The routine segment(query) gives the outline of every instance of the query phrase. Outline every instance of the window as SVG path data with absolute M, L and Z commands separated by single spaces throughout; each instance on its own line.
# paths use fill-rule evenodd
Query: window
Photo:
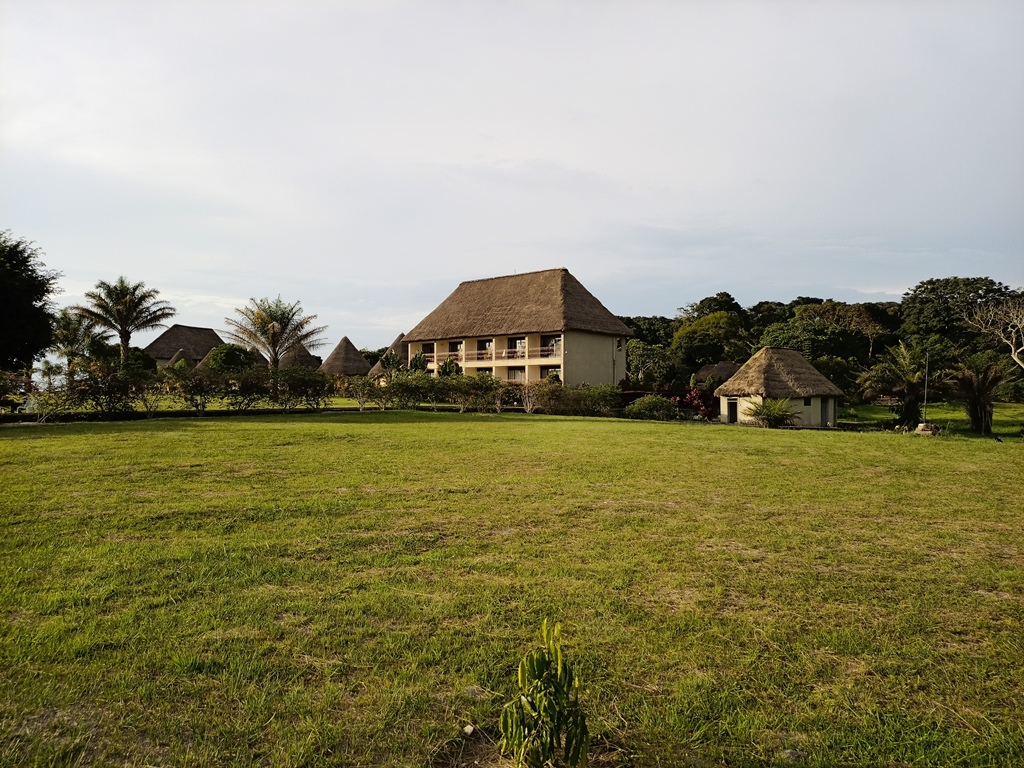
M 448 349 L 449 353 L 458 353 L 462 352 L 463 348 L 463 341 L 452 341 L 448 343 Z
M 507 341 L 508 359 L 520 359 L 526 357 L 527 342 L 526 337 L 509 337 Z
M 435 351 L 435 344 L 432 342 L 427 342 L 422 344 L 422 352 L 425 354 L 433 354 Z
M 540 376 L 541 380 L 545 380 L 552 376 L 556 376 L 560 382 L 561 378 L 561 366 L 541 366 L 540 371 Z
M 476 343 L 476 360 L 492 360 L 493 343 L 493 339 L 487 339 L 485 340 L 478 340 Z
M 526 367 L 518 366 L 507 368 L 507 381 L 514 382 L 524 382 L 526 378 Z
M 562 335 L 545 335 L 541 337 L 541 348 L 540 353 L 541 357 L 557 357 L 561 356 Z
M 811 406 L 812 402 L 812 398 L 810 397 L 804 397 L 803 400 L 803 405 L 808 407 Z

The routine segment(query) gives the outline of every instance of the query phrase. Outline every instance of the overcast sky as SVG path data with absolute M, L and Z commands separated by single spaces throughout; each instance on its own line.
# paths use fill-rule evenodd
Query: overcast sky
M 0 0 L 0 228 L 38 243 L 49 267 L 63 271 L 61 304 L 75 303 L 98 279 L 144 281 L 179 309 L 178 323 L 217 327 L 251 296 L 296 300 L 328 326 L 325 354 L 345 334 L 359 347 L 379 348 L 409 329 L 464 280 L 565 266 L 616 315 L 676 315 L 676 308 L 724 289 L 744 304 L 807 295 L 850 301 L 893 300 L 922 279 L 986 275 L 1014 286 L 1024 284 L 1024 3 L 1018 1 L 648 2 L 488 2 L 176 0 Z

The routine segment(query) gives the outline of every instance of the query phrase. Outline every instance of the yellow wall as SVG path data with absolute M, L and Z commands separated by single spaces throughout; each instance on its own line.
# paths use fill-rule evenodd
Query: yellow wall
M 625 358 L 625 338 L 608 336 L 577 331 L 568 331 L 564 333 L 562 375 L 563 383 L 568 386 L 607 384 L 617 384 L 626 375 Z
M 805 407 L 803 398 L 790 398 L 790 405 L 796 416 L 795 425 L 807 427 L 824 426 L 829 425 L 836 426 L 837 406 L 836 398 L 811 397 L 811 405 Z M 753 424 L 754 420 L 744 412 L 755 404 L 762 402 L 762 397 L 755 395 L 751 395 L 746 397 L 736 398 L 738 405 L 738 424 Z M 719 420 L 723 423 L 727 423 L 728 417 L 728 402 L 730 398 L 721 395 L 720 400 L 721 415 Z M 821 417 L 822 399 L 828 401 L 828 416 L 823 423 Z

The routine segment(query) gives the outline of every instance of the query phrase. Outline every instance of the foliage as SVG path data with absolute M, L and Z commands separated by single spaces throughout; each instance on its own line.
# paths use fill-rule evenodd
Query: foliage
M 447 357 L 437 368 L 437 375 L 440 377 L 445 377 L 449 378 L 454 377 L 461 376 L 463 372 L 462 368 L 454 357 Z
M 845 359 L 853 358 L 867 361 L 870 342 L 867 337 L 855 330 L 838 325 L 824 319 L 810 318 L 799 315 L 785 323 L 769 326 L 758 341 L 757 348 L 770 347 L 780 347 L 797 350 L 808 360 L 826 357 L 835 357 Z M 825 305 L 809 305 L 815 308 Z
M 921 407 L 925 398 L 926 375 L 934 382 L 942 382 L 942 371 L 928 371 L 928 361 L 924 347 L 918 344 L 901 343 L 888 349 L 877 364 L 857 378 L 866 399 L 872 400 L 881 396 L 895 398 L 898 403 L 893 409 L 899 426 L 914 427 L 921 421 Z
M 683 395 L 679 399 L 680 405 L 693 410 L 700 419 L 707 421 L 719 415 L 720 401 L 714 394 L 714 389 L 706 386 L 692 386 L 687 388 Z
M 380 359 L 379 363 L 383 371 L 383 376 L 386 380 L 390 381 L 398 372 L 404 368 L 403 362 L 398 355 L 393 349 L 388 349 Z
M 359 350 L 372 368 L 390 348 L 388 347 L 383 347 L 381 348 L 372 350 L 364 348 Z
M 422 352 L 418 352 L 409 360 L 409 370 L 416 372 L 426 372 L 428 369 L 428 364 L 426 356 Z
M 261 362 L 258 366 L 233 371 L 229 368 L 225 372 L 220 372 L 213 365 L 211 360 L 210 370 L 217 374 L 221 389 L 221 395 L 229 407 L 236 410 L 246 410 L 268 400 L 271 395 L 271 376 L 269 370 Z
M 265 367 L 265 362 L 257 352 L 237 344 L 227 343 L 216 347 L 210 352 L 206 362 L 211 371 L 218 373 L 231 374 L 243 372 L 260 366 Z
M 538 408 L 549 414 L 579 416 L 607 416 L 612 414 L 619 405 L 621 396 L 619 388 L 612 385 L 604 385 L 569 387 L 548 382 L 541 382 L 533 385 Z
M 698 369 L 704 365 L 725 360 L 743 360 L 749 355 L 749 349 L 744 346 L 740 336 L 740 321 L 737 315 L 724 312 L 715 312 L 692 320 L 684 321 L 674 335 L 671 350 L 680 365 L 692 371 Z
M 158 299 L 159 291 L 146 288 L 144 282 L 130 283 L 121 275 L 113 284 L 101 280 L 97 282 L 94 290 L 85 292 L 88 305 L 74 307 L 75 311 L 89 320 L 97 327 L 112 331 L 119 338 L 121 363 L 126 366 L 130 353 L 130 339 L 135 332 L 157 328 L 165 325 L 164 321 L 174 316 L 177 312 L 168 302 Z
M 759 402 L 752 404 L 746 409 L 745 414 L 753 419 L 758 426 L 766 428 L 777 428 L 795 425 L 796 413 L 788 398 L 766 398 Z
M 53 315 L 51 298 L 59 291 L 57 283 L 61 273 L 46 269 L 42 261 L 43 252 L 32 243 L 23 239 L 16 239 L 9 230 L 0 231 L 0 329 L 0 371 L 28 367 L 51 344 Z
M 1024 369 L 1024 291 L 1017 291 L 1011 296 L 1000 300 L 988 302 L 976 307 L 968 313 L 965 319 L 970 326 L 993 340 L 1008 346 L 1011 357 L 1018 366 Z
M 266 298 L 259 299 L 251 298 L 247 306 L 235 309 L 238 319 L 225 317 L 225 323 L 232 329 L 227 333 L 231 339 L 242 346 L 257 350 L 267 359 L 270 368 L 279 369 L 282 356 L 301 346 L 311 350 L 323 345 L 322 334 L 327 328 L 312 326 L 317 316 L 303 314 L 300 302 L 286 303 L 279 296 L 273 300 Z
M 730 293 L 724 291 L 679 308 L 679 312 L 684 323 L 693 321 L 717 313 L 731 314 L 740 319 L 744 318 L 746 312 Z
M 1010 371 L 1007 363 L 995 352 L 981 352 L 970 356 L 954 366 L 950 373 L 949 381 L 952 386 L 952 399 L 962 404 L 967 414 L 972 431 L 981 434 L 991 434 L 994 402 L 1001 387 L 1007 381 Z
M 675 404 L 670 399 L 654 394 L 642 396 L 624 408 L 623 414 L 626 418 L 646 420 L 660 420 L 665 421 L 678 419 L 678 410 Z
M 349 376 L 342 381 L 341 392 L 346 396 L 353 399 L 357 402 L 360 411 L 365 410 L 366 404 L 372 400 L 378 388 L 371 377 L 365 376 Z
M 57 315 L 54 322 L 52 342 L 49 350 L 64 360 L 66 367 L 69 371 L 86 358 L 101 354 L 107 345 L 109 338 L 108 332 L 97 326 L 94 321 L 70 308 L 63 308 Z
M 809 359 L 810 364 L 830 381 L 844 391 L 847 396 L 852 398 L 858 396 L 860 392 L 860 388 L 858 384 L 858 378 L 863 371 L 856 359 L 846 359 L 837 356 L 826 355 Z
M 633 333 L 633 339 L 652 346 L 659 346 L 667 348 L 671 342 L 678 321 L 662 316 L 617 316 Z
M 651 345 L 637 339 L 630 339 L 626 344 L 627 371 L 631 382 L 636 385 L 650 384 L 661 380 L 668 366 L 668 351 L 663 345 Z
M 518 670 L 518 695 L 503 708 L 500 720 L 501 750 L 512 754 L 517 768 L 546 768 L 553 765 L 559 751 L 565 765 L 571 768 L 588 765 L 589 735 L 585 714 L 579 702 L 580 681 L 561 649 L 561 626 L 557 622 L 551 628 L 545 618 L 541 632 L 542 646 L 527 653 L 521 661 Z
M 983 347 L 984 336 L 976 328 L 972 328 L 967 319 L 978 307 L 1012 298 L 1013 292 L 1009 287 L 988 277 L 976 277 L 970 278 L 951 277 L 922 281 L 903 295 L 901 309 L 902 321 L 901 334 L 904 340 L 930 341 L 935 337 L 944 339 L 954 346 L 963 346 L 977 349 Z
M 209 370 L 199 369 L 190 369 L 185 361 L 180 361 L 173 366 L 168 366 L 163 369 L 168 385 L 169 391 L 174 395 L 186 406 L 195 411 L 198 415 L 202 415 L 211 401 L 220 395 L 223 390 L 221 375 Z
M 336 385 L 334 379 L 325 373 L 304 365 L 296 365 L 270 372 L 272 384 L 271 389 L 271 397 L 276 404 L 287 410 L 301 404 L 310 409 L 319 411 L 325 408 L 336 393 Z

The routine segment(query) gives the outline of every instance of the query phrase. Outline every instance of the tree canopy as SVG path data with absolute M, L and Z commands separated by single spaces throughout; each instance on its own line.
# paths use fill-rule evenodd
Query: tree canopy
M 324 342 L 321 336 L 327 327 L 312 326 L 317 316 L 304 314 L 300 302 L 286 303 L 279 296 L 273 300 L 266 298 L 259 299 L 251 298 L 248 305 L 235 310 L 239 318 L 226 318 L 225 322 L 232 329 L 227 335 L 236 343 L 260 352 L 267 358 L 270 368 L 279 369 L 282 356 L 301 345 L 308 350 L 323 346 Z
M 0 231 L 0 329 L 0 371 L 28 367 L 51 344 L 53 316 L 52 296 L 60 291 L 57 284 L 60 273 L 46 268 L 42 261 L 43 252 L 31 242 L 15 238 L 10 231 Z
M 923 281 L 903 295 L 901 334 L 905 340 L 939 338 L 944 339 L 954 346 L 977 345 L 981 334 L 968 323 L 967 317 L 978 308 L 991 303 L 996 303 L 1012 298 L 1013 292 L 1009 286 L 988 277 L 950 277 Z
M 159 291 L 146 288 L 144 282 L 130 283 L 121 275 L 114 283 L 99 280 L 94 290 L 84 293 L 89 304 L 75 307 L 76 311 L 100 328 L 108 329 L 118 336 L 122 366 L 128 362 L 131 352 L 130 340 L 133 333 L 164 326 L 164 321 L 174 316 L 177 310 L 168 303 L 158 299 Z

